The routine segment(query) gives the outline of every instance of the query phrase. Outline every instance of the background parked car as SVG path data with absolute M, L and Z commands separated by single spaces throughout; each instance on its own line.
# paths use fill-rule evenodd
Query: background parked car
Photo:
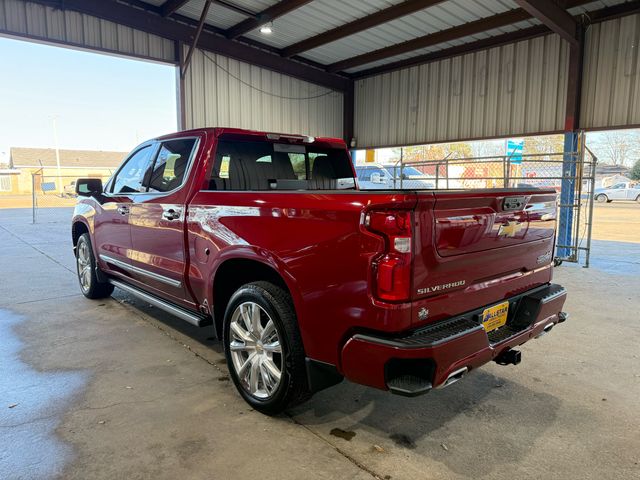
M 607 188 L 596 188 L 594 191 L 594 197 L 597 202 L 601 203 L 610 202 L 614 200 L 640 201 L 640 184 L 635 184 L 631 182 L 621 182 Z
M 365 190 L 378 189 L 435 189 L 435 180 L 413 167 L 407 166 L 402 167 L 398 166 L 370 165 L 366 166 L 356 166 L 356 172 L 360 188 Z M 402 172 L 402 177 L 399 173 Z
M 63 188 L 63 192 L 62 196 L 65 197 L 75 197 L 76 195 L 76 191 L 75 193 L 76 187 L 76 181 L 74 180 L 69 183 L 69 184 L 64 186 Z

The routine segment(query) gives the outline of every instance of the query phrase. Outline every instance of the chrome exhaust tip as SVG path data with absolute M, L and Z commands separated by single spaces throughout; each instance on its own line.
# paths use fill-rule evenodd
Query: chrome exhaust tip
M 539 334 L 535 337 L 536 339 L 541 337 L 552 330 L 552 328 L 556 325 L 552 322 L 548 324 L 547 324 Z
M 438 389 L 447 387 L 460 380 L 468 373 L 468 367 L 463 367 L 456 370 L 449 374 L 447 378 L 442 384 L 437 387 Z

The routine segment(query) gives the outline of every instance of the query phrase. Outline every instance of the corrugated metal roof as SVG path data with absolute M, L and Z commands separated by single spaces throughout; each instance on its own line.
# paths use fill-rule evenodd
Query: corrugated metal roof
M 592 11 L 624 3 L 627 3 L 631 0 L 599 0 L 577 7 L 569 9 L 569 12 L 573 15 L 577 15 L 582 13 L 586 13 Z
M 248 17 L 218 4 L 212 3 L 209 9 L 206 23 L 225 29 L 229 28 L 247 18 Z M 199 21 L 204 6 L 205 0 L 191 0 L 176 12 Z
M 445 0 L 438 4 L 380 25 L 301 53 L 302 57 L 324 64 L 329 64 L 437 32 L 519 8 L 514 0 L 486 0 L 480 1 L 458 0 Z M 314 0 L 278 18 L 273 21 L 273 33 L 269 35 L 262 34 L 257 29 L 244 34 L 248 38 L 276 48 L 283 48 L 400 3 L 405 0 L 364 0 L 349 2 L 342 0 Z M 351 73 L 485 38 L 530 27 L 540 23 L 536 18 L 511 25 L 402 54 L 347 70 Z M 220 28 L 227 29 L 248 18 L 242 14 L 213 2 L 207 18 L 208 23 Z M 226 0 L 255 14 L 275 4 L 278 0 Z M 630 1 L 626 0 L 598 0 L 568 10 L 575 15 Z M 191 0 L 177 12 L 193 19 L 199 19 L 205 0 Z M 158 6 L 164 0 L 146 0 L 152 4 Z
M 496 8 L 491 10 L 469 12 L 459 9 L 456 17 L 452 16 L 449 7 L 436 6 L 359 33 L 304 53 L 303 56 L 322 63 L 330 63 L 355 56 L 392 45 L 434 33 L 465 23 L 504 12 L 510 9 L 502 7 L 499 2 L 485 4 Z M 427 52 L 421 51 L 414 51 L 391 60 L 384 60 L 385 63 L 418 55 Z M 535 21 L 520 22 L 521 27 L 511 28 L 506 28 L 504 32 L 535 25 Z M 436 50 L 455 45 L 452 41 L 438 45 Z M 468 3 L 459 0 L 445 3 L 458 6 L 462 3 Z M 481 34 L 468 37 L 469 42 L 483 37 Z M 481 13 L 485 14 L 481 17 L 476 16 Z M 431 47 L 426 51 L 434 51 Z M 355 71 L 365 67 L 359 67 Z
M 453 40 L 399 55 L 387 58 L 386 59 L 370 63 L 346 70 L 347 73 L 353 73 L 375 67 L 391 63 L 416 57 L 422 55 L 430 53 L 482 39 L 526 28 L 536 24 L 536 21 L 529 20 L 520 22 L 508 26 L 490 30 L 477 34 L 466 37 L 462 39 Z
M 501 0 L 488 0 L 484 2 L 469 2 L 465 0 L 449 0 L 429 8 L 347 37 L 302 54 L 303 57 L 323 63 L 330 63 L 408 40 L 515 8 L 512 2 Z M 263 35 L 258 32 L 251 32 L 248 37 L 281 48 L 342 25 L 380 10 L 401 2 L 397 0 L 392 1 L 374 0 L 347 3 L 340 0 L 316 0 L 276 20 L 272 35 Z
M 284 47 L 371 14 L 377 11 L 401 2 L 403 0 L 369 0 L 358 2 L 345 2 L 341 0 L 315 0 L 273 21 L 273 34 L 265 35 L 257 31 L 253 31 L 246 34 L 247 37 L 280 48 Z

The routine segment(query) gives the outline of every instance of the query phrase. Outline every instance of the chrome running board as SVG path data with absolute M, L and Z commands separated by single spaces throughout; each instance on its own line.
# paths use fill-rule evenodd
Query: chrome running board
M 209 317 L 190 312 L 182 307 L 173 304 L 162 299 L 123 282 L 112 279 L 108 279 L 111 284 L 144 301 L 191 324 L 200 327 L 212 324 L 211 317 Z

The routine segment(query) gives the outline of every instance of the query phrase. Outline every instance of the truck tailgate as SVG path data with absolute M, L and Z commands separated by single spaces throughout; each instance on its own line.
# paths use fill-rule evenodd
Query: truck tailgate
M 419 193 L 416 209 L 414 283 L 413 300 L 428 299 L 432 306 L 429 321 L 477 308 L 488 302 L 494 302 L 523 290 L 550 281 L 556 218 L 556 195 L 554 191 L 531 190 L 485 190 L 481 191 L 456 191 Z

